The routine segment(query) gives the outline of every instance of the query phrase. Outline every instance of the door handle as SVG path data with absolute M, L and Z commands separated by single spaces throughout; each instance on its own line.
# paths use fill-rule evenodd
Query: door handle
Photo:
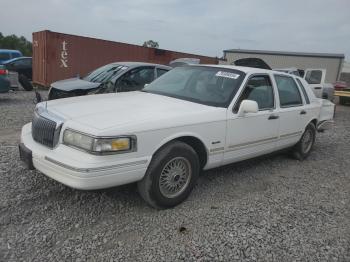
M 319 90 L 322 88 L 320 87 L 314 87 L 314 89 Z
M 276 115 L 273 114 L 269 116 L 268 119 L 269 120 L 274 120 L 280 118 L 278 117 L 280 116 Z
M 304 110 L 303 110 L 299 113 L 302 115 L 304 115 L 308 113 Z

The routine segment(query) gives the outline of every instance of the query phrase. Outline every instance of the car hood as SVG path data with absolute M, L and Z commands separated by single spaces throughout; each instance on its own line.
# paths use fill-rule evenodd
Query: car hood
M 96 88 L 101 85 L 100 84 L 100 83 L 91 82 L 78 78 L 69 78 L 71 79 L 67 79 L 55 82 L 51 84 L 51 87 L 64 91 L 70 91 L 79 89 L 82 90 L 87 90 Z
M 226 109 L 209 106 L 160 95 L 136 91 L 137 92 L 114 93 L 97 95 L 93 95 L 48 101 L 46 106 L 48 111 L 60 116 L 66 119 L 67 125 L 79 123 L 83 127 L 89 127 L 90 130 L 105 131 L 109 129 L 118 130 L 126 130 L 130 132 L 159 128 L 167 128 L 182 125 L 194 124 L 199 122 L 216 121 L 220 119 L 219 115 L 225 120 L 226 113 Z

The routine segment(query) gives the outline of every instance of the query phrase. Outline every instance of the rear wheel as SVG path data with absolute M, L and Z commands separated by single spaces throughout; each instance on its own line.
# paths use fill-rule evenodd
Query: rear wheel
M 299 160 L 303 160 L 308 157 L 313 147 L 315 141 L 316 135 L 316 128 L 314 124 L 313 123 L 309 123 L 304 132 L 301 138 L 298 143 L 294 146 L 292 152 L 294 157 Z
M 169 208 L 177 205 L 184 201 L 190 194 L 198 178 L 200 168 L 198 156 L 197 155 L 193 148 L 182 142 L 176 141 L 170 143 L 159 150 L 154 156 L 143 179 L 138 184 L 138 190 L 143 199 L 151 206 L 160 209 Z
M 33 87 L 31 83 L 25 75 L 21 74 L 22 75 L 19 75 L 18 79 L 23 88 L 27 91 L 29 91 L 33 90 Z

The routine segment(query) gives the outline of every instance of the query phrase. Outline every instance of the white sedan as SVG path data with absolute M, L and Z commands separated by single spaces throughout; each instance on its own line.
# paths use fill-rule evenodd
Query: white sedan
M 70 187 L 87 190 L 111 187 L 129 183 L 137 182 L 140 194 L 149 205 L 158 208 L 166 208 L 174 206 L 185 200 L 192 190 L 201 171 L 288 148 L 299 161 L 308 156 L 314 144 L 317 131 L 326 129 L 332 120 L 334 112 L 334 104 L 328 101 L 316 98 L 306 82 L 300 77 L 270 70 L 232 66 L 194 65 L 175 68 L 147 86 L 142 91 L 88 96 L 49 101 L 38 104 L 35 110 L 33 121 L 23 127 L 19 146 L 21 158 L 29 168 L 34 168 L 48 176 Z

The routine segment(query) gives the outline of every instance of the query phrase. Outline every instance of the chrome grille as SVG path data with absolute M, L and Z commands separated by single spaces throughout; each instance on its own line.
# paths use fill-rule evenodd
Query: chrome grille
M 35 113 L 32 122 L 32 136 L 35 141 L 48 147 L 53 148 L 57 144 L 60 132 L 60 130 L 61 126 L 60 126 L 56 128 L 56 122 L 43 117 Z

